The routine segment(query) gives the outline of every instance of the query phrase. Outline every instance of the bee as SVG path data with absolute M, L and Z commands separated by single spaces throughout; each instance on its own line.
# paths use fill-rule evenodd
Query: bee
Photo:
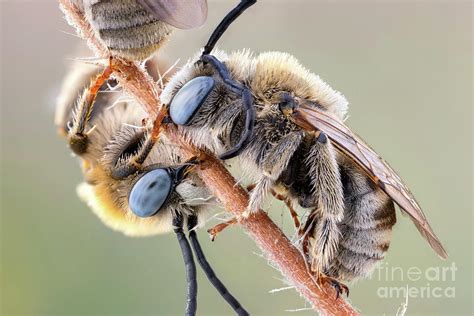
M 83 0 L 83 5 L 86 16 L 93 29 L 109 50 L 112 56 L 139 61 L 144 60 L 150 56 L 166 42 L 174 27 L 181 29 L 188 29 L 200 26 L 204 23 L 207 17 L 207 0 L 192 0 L 186 1 L 174 0 L 170 1 L 158 0 Z
M 345 97 L 303 66 L 293 57 L 286 53 L 272 52 L 254 56 L 247 52 L 239 52 L 228 55 L 220 51 L 210 54 L 217 40 L 214 32 L 201 55 L 182 68 L 168 83 L 161 96 L 162 103 L 168 106 L 170 118 L 195 145 L 206 148 L 225 160 L 238 156 L 241 166 L 255 183 L 250 194 L 250 200 L 246 215 L 259 209 L 264 198 L 269 193 L 286 202 L 292 212 L 295 205 L 310 210 L 306 222 L 299 227 L 302 249 L 320 281 L 330 282 L 341 292 L 349 289 L 338 281 L 349 281 L 368 276 L 376 264 L 382 260 L 390 245 L 392 227 L 396 222 L 394 202 L 410 217 L 421 234 L 440 257 L 446 258 L 447 254 L 410 191 L 391 167 L 343 123 L 349 105 Z M 243 0 L 236 9 L 234 19 L 253 2 Z M 219 37 L 232 20 L 220 27 Z
M 191 170 L 195 164 L 194 159 L 184 160 L 176 154 L 177 148 L 163 135 L 159 140 L 152 138 L 150 129 L 142 126 L 142 120 L 146 115 L 135 102 L 118 102 L 109 96 L 102 98 L 100 92 L 93 102 L 88 101 L 91 87 L 87 87 L 78 101 L 77 105 L 70 115 L 72 123 L 64 125 L 65 109 L 71 109 L 69 99 L 70 92 L 64 91 L 67 95 L 59 99 L 57 124 L 60 129 L 67 125 L 67 139 L 72 150 L 82 162 L 82 169 L 85 181 L 78 186 L 78 195 L 107 226 L 130 236 L 145 236 L 165 233 L 174 231 L 177 236 L 184 258 L 188 283 L 188 295 L 186 315 L 195 315 L 197 306 L 197 288 L 196 271 L 192 248 L 207 277 L 222 296 L 239 315 L 249 315 L 246 311 L 232 295 L 218 278 L 204 255 L 196 234 L 195 229 L 202 227 L 210 214 L 209 204 L 215 204 L 215 200 L 198 176 Z M 87 70 L 77 69 L 68 78 L 66 86 L 73 91 L 81 89 L 87 76 L 91 80 L 96 74 L 103 75 L 99 69 Z M 189 241 L 182 230 L 187 226 Z M 92 80 L 92 89 L 96 84 L 96 80 Z M 73 83 L 73 78 L 80 79 Z

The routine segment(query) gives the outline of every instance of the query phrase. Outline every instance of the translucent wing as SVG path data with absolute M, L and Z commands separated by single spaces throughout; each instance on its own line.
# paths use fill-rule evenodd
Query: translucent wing
M 389 195 L 412 220 L 421 234 L 440 257 L 447 258 L 447 254 L 441 243 L 433 231 L 420 207 L 410 191 L 397 174 L 380 156 L 346 126 L 343 122 L 327 113 L 319 110 L 312 105 L 303 104 L 293 113 L 292 118 L 295 123 L 308 130 L 314 130 L 324 132 L 340 152 L 350 158 L 361 167 L 374 182 Z
M 139 3 L 158 19 L 180 29 L 189 29 L 201 26 L 207 20 L 207 0 L 138 0 Z

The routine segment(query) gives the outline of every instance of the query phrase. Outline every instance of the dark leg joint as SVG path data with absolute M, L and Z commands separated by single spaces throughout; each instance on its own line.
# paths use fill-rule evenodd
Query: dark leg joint
M 335 288 L 336 292 L 336 299 L 337 299 L 342 295 L 345 293 L 346 293 L 347 298 L 349 295 L 349 288 L 345 285 L 334 279 L 331 279 L 330 281 L 331 285 Z

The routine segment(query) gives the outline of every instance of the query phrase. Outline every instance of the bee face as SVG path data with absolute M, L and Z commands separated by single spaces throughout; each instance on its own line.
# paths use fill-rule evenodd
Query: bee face
M 139 147 L 143 137 L 143 131 L 132 126 L 140 126 L 143 114 L 135 104 L 122 103 L 94 117 L 94 130 L 88 134 L 88 142 L 87 151 L 80 155 L 80 159 L 87 167 L 83 169 L 85 181 L 78 188 L 78 193 L 81 199 L 88 204 L 97 216 L 110 228 L 123 232 L 128 235 L 146 235 L 159 232 L 167 226 L 157 218 L 141 218 L 137 216 L 130 210 L 128 200 L 129 192 L 133 182 L 133 177 L 121 179 L 115 179 L 111 177 L 111 171 L 118 164 L 129 158 Z
M 165 204 L 169 197 L 169 196 L 173 189 L 174 183 L 171 170 L 167 168 L 157 168 L 144 173 L 133 185 L 129 195 L 129 206 L 134 214 L 140 217 L 149 217 L 154 215 L 161 210 L 163 205 Z
M 239 96 L 228 89 L 216 72 L 211 67 L 198 63 L 190 63 L 172 77 L 161 95 L 161 103 L 169 105 L 171 119 L 187 127 L 183 132 L 194 134 L 189 138 L 198 146 L 208 147 L 217 154 L 225 152 L 226 140 L 238 141 L 238 135 L 237 131 L 241 128 L 235 118 L 242 113 L 242 108 L 232 102 L 239 102 Z M 219 50 L 215 55 L 221 60 L 225 60 L 229 70 L 234 79 L 245 82 L 253 70 L 251 59 L 242 57 L 251 57 L 246 51 L 228 56 Z M 236 121 L 236 126 L 230 126 Z M 222 138 L 227 138 L 223 143 Z
M 167 232 L 172 229 L 172 216 L 176 213 L 187 215 L 198 215 L 198 224 L 202 224 L 207 216 L 207 208 L 202 205 L 207 204 L 212 198 L 198 177 L 191 173 L 184 178 L 178 179 L 177 172 L 183 165 L 183 161 L 175 154 L 176 148 L 163 136 L 148 154 L 138 170 L 125 177 L 117 178 L 113 176 L 115 170 L 129 163 L 145 145 L 148 134 L 146 128 L 142 127 L 142 119 L 147 116 L 135 102 L 119 102 L 120 91 L 107 91 L 107 84 L 104 88 L 98 95 L 89 121 L 90 125 L 85 128 L 84 139 L 87 145 L 82 151 L 77 151 L 82 165 L 85 182 L 78 187 L 78 194 L 92 209 L 106 225 L 127 235 L 140 236 Z M 71 123 L 80 121 L 82 104 L 86 100 L 83 92 L 78 101 L 72 101 L 73 97 L 78 98 L 84 85 L 87 85 L 98 72 L 98 67 L 89 67 L 78 63 L 68 76 L 60 101 L 57 105 L 56 124 L 67 134 L 72 132 Z M 69 135 L 68 139 L 70 143 L 74 138 Z
M 114 170 L 127 163 L 132 159 L 145 143 L 146 132 L 137 127 L 141 122 L 143 115 L 137 104 L 124 104 L 117 105 L 96 119 L 96 126 L 89 139 L 90 146 L 88 152 L 81 156 L 91 166 L 85 172 L 87 184 L 80 185 L 80 197 L 91 206 L 93 210 L 109 227 L 123 232 L 128 235 L 138 236 L 169 232 L 172 228 L 172 216 L 176 213 L 188 215 L 193 214 L 198 215 L 199 224 L 203 223 L 207 213 L 206 208 L 201 204 L 211 199 L 209 192 L 205 189 L 204 184 L 193 174 L 178 182 L 177 171 L 184 162 L 174 153 L 176 149 L 163 137 L 150 153 L 144 162 L 140 171 L 136 172 L 125 178 L 115 179 L 112 175 Z M 194 205 L 188 205 L 187 200 L 201 199 Z
M 248 87 L 251 92 L 258 122 L 255 126 L 254 143 L 262 144 L 256 139 L 261 135 L 265 135 L 263 139 L 271 142 L 282 137 L 286 134 L 302 129 L 286 118 L 286 114 L 282 112 L 282 103 L 296 103 L 311 102 L 340 117 L 344 117 L 347 110 L 347 102 L 344 97 L 332 89 L 318 77 L 312 74 L 300 65 L 293 56 L 283 53 L 273 52 L 261 54 L 255 57 L 246 51 L 235 53 L 229 55 L 218 51 L 214 55 L 225 64 L 232 79 L 241 84 Z M 171 119 L 179 125 L 190 126 L 185 131 L 194 135 L 190 137 L 197 145 L 207 147 L 217 154 L 221 154 L 237 142 L 245 124 L 242 102 L 239 95 L 235 94 L 224 84 L 215 70 L 208 65 L 190 63 L 173 77 L 163 91 L 161 99 L 164 104 L 169 104 Z M 258 149 L 249 148 L 244 154 L 251 152 L 255 155 L 265 149 L 263 145 L 257 145 Z M 207 81 L 206 94 L 198 97 L 203 90 L 197 83 Z M 254 165 L 246 163 L 244 167 Z

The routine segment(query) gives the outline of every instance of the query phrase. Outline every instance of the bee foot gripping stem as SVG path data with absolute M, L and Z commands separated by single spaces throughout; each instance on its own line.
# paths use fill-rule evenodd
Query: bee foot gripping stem
M 335 289 L 336 293 L 336 299 L 337 299 L 342 295 L 345 293 L 348 298 L 349 294 L 349 287 L 344 284 L 340 282 L 333 278 L 324 275 L 320 275 L 318 278 L 318 282 L 322 284 L 323 283 L 328 283 Z
M 216 239 L 217 235 L 221 233 L 222 231 L 228 227 L 237 223 L 238 223 L 237 217 L 236 219 L 235 217 L 225 222 L 218 224 L 211 228 L 207 231 L 209 233 L 211 240 L 212 241 L 214 241 Z

